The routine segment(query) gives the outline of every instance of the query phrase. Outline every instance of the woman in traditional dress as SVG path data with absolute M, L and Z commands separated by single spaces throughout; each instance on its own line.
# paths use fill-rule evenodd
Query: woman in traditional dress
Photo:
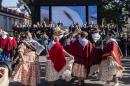
M 87 35 L 87 33 L 85 32 L 81 32 L 81 36 L 78 40 L 74 40 L 76 41 L 72 43 L 72 48 L 71 46 L 72 50 L 72 54 L 74 57 L 75 62 L 74 63 L 72 74 L 76 77 L 78 78 L 79 86 L 84 85 L 84 80 L 88 74 L 90 69 L 91 58 L 91 54 L 92 44 L 86 39 Z
M 110 81 L 114 79 L 114 85 L 111 85 L 114 86 L 119 86 L 118 78 L 122 76 L 123 69 L 121 59 L 123 56 L 116 40 L 112 38 L 112 34 L 107 34 L 106 37 L 107 40 L 105 45 L 104 46 L 103 51 L 103 55 L 100 67 L 99 78 L 101 80 L 106 82 L 107 83 L 103 86 L 111 86 L 110 84 L 111 84 Z
M 56 86 L 56 85 L 55 81 L 59 79 L 62 75 L 66 68 L 66 61 L 65 56 L 72 58 L 74 57 L 72 56 L 64 50 L 61 44 L 60 44 L 57 36 L 53 35 L 52 37 L 52 41 L 49 43 L 48 48 L 48 55 L 47 60 L 46 71 L 46 75 L 45 79 L 51 83 L 50 86 Z
M 33 47 L 26 42 L 30 42 L 29 41 L 31 42 L 33 40 L 32 37 L 31 33 L 27 32 L 29 33 L 26 33 L 26 38 L 23 43 L 22 42 L 19 46 L 19 51 L 18 49 L 19 53 L 20 61 L 18 65 L 17 65 L 15 69 L 15 73 L 13 77 L 12 76 L 12 81 L 15 83 L 15 82 L 18 83 L 18 86 L 20 85 L 21 86 L 37 86 L 38 82 L 39 84 L 40 78 L 39 71 L 40 71 L 39 67 L 38 58 L 36 54 L 36 50 L 33 48 L 35 47 Z M 13 85 L 16 86 L 15 84 Z
M 91 35 L 91 39 L 90 40 L 93 46 L 92 53 L 92 62 L 89 75 L 91 76 L 96 75 L 99 71 L 99 66 L 101 62 L 102 54 L 102 38 L 99 33 L 97 29 L 96 30 L 95 29 Z

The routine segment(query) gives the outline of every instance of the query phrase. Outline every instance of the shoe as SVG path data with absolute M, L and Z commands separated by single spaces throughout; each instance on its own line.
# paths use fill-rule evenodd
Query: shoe
M 119 86 L 119 83 L 116 83 L 112 86 Z
M 78 82 L 78 86 L 82 86 L 81 82 Z
M 81 85 L 84 86 L 85 84 L 84 85 L 84 80 L 81 80 Z

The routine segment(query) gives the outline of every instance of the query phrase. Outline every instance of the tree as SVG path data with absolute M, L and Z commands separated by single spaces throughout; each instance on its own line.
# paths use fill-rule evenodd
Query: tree
M 0 9 L 2 6 L 2 0 L 0 0 Z
M 31 0 L 18 0 L 17 8 L 18 7 L 19 9 L 22 5 L 23 7 L 24 8 L 20 10 L 25 11 L 27 11 L 30 16 L 31 16 L 31 10 L 29 5 L 27 4 L 32 3 Z
M 126 16 L 129 15 L 130 15 L 129 8 L 130 10 L 130 7 L 128 3 L 127 4 L 127 0 L 102 0 L 102 6 L 103 6 L 102 10 L 103 8 L 102 13 L 102 17 L 104 21 L 104 23 L 115 23 L 115 24 L 123 26 L 126 22 Z

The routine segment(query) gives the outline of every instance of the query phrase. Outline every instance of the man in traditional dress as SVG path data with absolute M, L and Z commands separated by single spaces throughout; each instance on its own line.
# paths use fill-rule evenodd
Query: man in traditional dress
M 8 86 L 9 84 L 9 76 L 11 72 L 9 71 L 11 71 L 11 67 L 10 63 L 11 59 L 10 57 L 11 53 L 10 53 L 12 49 L 12 46 L 10 38 L 7 36 L 8 33 L 4 31 L 3 30 L 0 34 L 1 34 L 0 39 L 0 86 Z
M 113 37 L 112 39 L 112 33 L 111 35 L 110 33 L 106 35 L 106 40 L 107 38 L 106 44 L 104 46 L 103 51 L 102 62 L 101 60 L 100 70 L 99 79 L 106 82 L 107 83 L 103 86 L 111 86 L 111 85 L 110 81 L 113 80 L 114 80 L 114 85 L 112 86 L 119 86 L 118 78 L 122 76 L 123 69 L 121 59 L 123 57 L 120 49 L 117 42 Z
M 92 63 L 91 59 L 92 60 L 91 56 L 92 44 L 86 39 L 87 35 L 87 33 L 85 32 L 81 32 L 81 37 L 76 40 L 72 43 L 72 48 L 71 46 L 72 50 L 72 54 L 74 57 L 75 62 L 74 63 L 73 70 L 72 74 L 76 77 L 78 78 L 78 80 L 79 84 L 77 85 L 81 86 L 84 85 L 84 80 L 88 75 L 90 68 L 90 64 Z

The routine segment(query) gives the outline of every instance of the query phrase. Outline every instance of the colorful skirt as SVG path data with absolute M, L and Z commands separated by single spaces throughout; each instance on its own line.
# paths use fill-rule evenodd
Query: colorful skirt
M 72 68 L 74 60 L 73 58 L 68 57 L 64 58 L 66 59 L 66 64 L 62 69 L 60 72 L 57 72 L 54 67 L 53 62 L 51 60 L 47 60 L 46 64 L 47 62 L 46 67 L 46 75 L 45 80 L 50 81 L 55 81 L 59 79 L 64 79 L 62 80 L 70 81 L 71 79 Z
M 89 76 L 93 76 L 93 74 L 99 72 L 99 65 L 101 64 L 96 64 L 98 65 L 92 65 L 90 68 Z
M 45 80 L 51 82 L 51 81 L 55 81 L 59 79 L 60 79 L 60 77 L 63 73 L 65 69 L 64 67 L 60 72 L 57 72 L 54 67 L 53 62 L 51 60 L 47 60 L 46 65 L 46 71 Z
M 86 78 L 87 74 L 87 71 L 84 65 L 82 64 L 74 63 L 72 71 L 73 76 L 77 77 Z
M 38 83 L 40 83 L 40 74 L 39 63 L 37 62 L 26 62 L 24 63 L 20 62 L 15 69 L 15 73 L 13 77 L 12 76 L 12 81 L 14 84 L 15 86 L 15 83 L 21 86 L 37 86 Z
M 100 65 L 98 78 L 102 81 L 106 81 L 104 82 L 109 81 L 113 80 L 113 76 L 120 77 L 122 77 L 123 70 L 124 70 L 122 66 L 117 63 L 113 58 L 113 57 L 110 56 L 110 58 L 109 56 L 107 60 L 103 60 Z

